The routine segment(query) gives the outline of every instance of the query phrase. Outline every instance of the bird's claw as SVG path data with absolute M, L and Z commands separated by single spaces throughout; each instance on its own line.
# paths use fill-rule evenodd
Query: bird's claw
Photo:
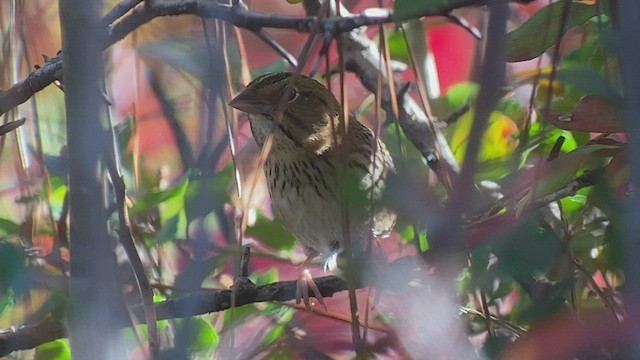
M 309 294 L 310 289 L 312 294 L 324 308 L 327 312 L 327 307 L 323 297 L 320 291 L 312 277 L 308 269 L 302 269 L 299 271 L 298 278 L 296 284 L 296 304 L 303 302 L 307 310 L 312 310 Z

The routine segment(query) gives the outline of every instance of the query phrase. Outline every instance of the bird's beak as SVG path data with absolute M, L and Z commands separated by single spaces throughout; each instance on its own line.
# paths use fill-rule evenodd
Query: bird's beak
M 269 114 L 273 111 L 273 107 L 264 100 L 257 92 L 250 88 L 247 88 L 241 92 L 229 102 L 230 106 L 238 110 L 251 114 Z

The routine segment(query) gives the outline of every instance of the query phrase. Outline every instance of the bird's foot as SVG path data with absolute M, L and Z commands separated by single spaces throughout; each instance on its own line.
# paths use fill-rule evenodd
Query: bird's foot
M 324 298 L 312 277 L 311 274 L 304 264 L 301 265 L 298 273 L 298 277 L 296 285 L 296 304 L 301 304 L 299 303 L 304 302 L 306 309 L 312 311 L 312 309 L 309 295 L 310 295 L 309 291 L 310 289 L 312 294 L 324 308 L 327 312 L 327 307 L 325 303 Z

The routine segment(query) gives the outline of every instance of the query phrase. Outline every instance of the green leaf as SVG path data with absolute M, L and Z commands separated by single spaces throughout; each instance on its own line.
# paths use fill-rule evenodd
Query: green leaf
M 562 154 L 557 158 L 538 167 L 535 177 L 530 180 L 517 187 L 523 192 L 523 196 L 517 207 L 539 198 L 550 194 L 562 188 L 575 179 L 583 170 L 591 170 L 600 168 L 607 163 L 609 158 L 620 152 L 623 149 L 618 145 L 592 144 L 587 146 L 583 146 L 576 149 L 569 153 Z
M 505 335 L 497 335 L 493 336 L 489 336 L 484 343 L 483 350 L 488 359 L 498 359 L 503 352 L 503 350 L 512 344 L 513 340 L 509 337 Z
M 572 282 L 566 281 L 555 284 L 549 294 L 534 301 L 519 301 L 514 308 L 513 320 L 521 325 L 536 323 L 545 318 L 552 316 L 563 316 L 562 312 L 564 311 L 566 315 L 569 315 L 567 304 L 567 298 L 571 290 Z
M 162 228 L 160 230 L 155 236 L 152 242 L 157 245 L 158 244 L 169 242 L 178 238 L 182 237 L 183 233 L 180 229 L 181 229 L 180 223 L 184 221 L 184 217 L 179 214 L 174 216 L 163 222 Z
M 224 170 L 217 173 L 212 176 L 197 176 L 193 177 L 187 189 L 186 188 L 184 207 L 189 221 L 198 218 L 203 218 L 215 211 L 221 209 L 225 203 L 230 201 L 227 190 L 231 180 L 231 167 L 227 166 Z
M 35 352 L 35 360 L 71 360 L 71 353 L 69 345 L 67 339 L 62 339 L 45 343 L 36 347 Z
M 577 194 L 573 196 L 569 196 L 565 198 L 561 199 L 562 208 L 564 213 L 575 213 L 581 211 L 587 203 L 587 197 L 581 194 Z
M 418 238 L 420 251 L 423 252 L 425 252 L 429 250 L 429 245 L 426 232 L 420 232 Z
M 189 345 L 189 350 L 195 352 L 203 352 L 212 350 L 216 348 L 219 342 L 219 335 L 215 328 L 207 321 L 198 317 L 194 317 L 189 320 L 189 326 L 191 337 L 191 341 Z
M 285 329 L 285 325 L 277 325 L 271 329 L 265 336 L 262 341 L 263 345 L 268 345 L 276 341 L 280 338 L 281 338 L 284 333 Z
M 52 175 L 50 174 L 49 180 L 51 187 L 51 191 L 48 195 L 49 195 L 49 201 L 51 205 L 51 210 L 53 214 L 54 218 L 59 218 L 64 204 L 64 200 L 67 194 L 66 173 L 64 177 Z M 40 194 L 40 198 L 46 198 L 47 194 L 45 187 L 42 187 Z
M 468 0 L 396 0 L 394 3 L 394 8 L 392 17 L 395 22 L 431 15 L 440 15 L 461 6 L 468 5 Z
M 556 80 L 560 81 L 568 85 L 574 86 L 586 94 L 599 95 L 610 102 L 615 103 L 620 100 L 620 96 L 603 75 L 598 70 L 587 67 L 573 67 L 569 68 L 558 69 L 556 73 Z
M 516 137 L 518 129 L 515 123 L 509 118 L 501 113 L 494 111 L 490 116 L 488 125 L 482 137 L 482 144 L 477 158 L 481 162 L 503 158 L 511 154 L 518 144 Z M 473 111 L 468 111 L 458 119 L 458 120 L 451 128 L 451 139 L 450 144 L 451 148 L 460 163 L 464 158 L 469 135 L 474 119 L 474 115 Z
M 284 227 L 278 219 L 270 220 L 263 215 L 259 214 L 256 221 L 253 226 L 247 228 L 246 235 L 254 238 L 278 250 L 290 250 L 294 247 L 296 240 L 294 236 Z
M 5 293 L 11 289 L 15 292 L 16 297 L 21 295 L 28 288 L 27 279 L 27 269 L 25 263 L 26 260 L 24 252 L 19 246 L 4 242 L 0 242 L 0 293 Z
M 479 88 L 479 84 L 472 82 L 462 82 L 456 84 L 449 88 L 445 96 L 445 98 L 448 104 L 449 110 L 453 111 L 461 108 L 476 98 Z
M 271 268 L 266 271 L 256 271 L 250 275 L 250 279 L 254 284 L 259 285 L 264 285 L 272 283 L 278 281 L 278 276 L 279 276 L 277 268 Z
M 0 297 L 0 316 L 2 313 L 3 315 L 6 310 L 11 309 L 11 308 L 15 303 L 15 295 L 13 290 L 12 289 L 8 289 L 4 295 Z
M 257 313 L 255 304 L 251 303 L 253 304 L 249 304 L 235 307 L 223 312 L 224 318 L 224 322 L 223 329 L 234 324 L 242 323 L 248 321 L 248 319 L 256 315 Z
M 156 188 L 151 190 L 151 191 L 138 199 L 135 204 L 130 210 L 131 216 L 135 216 L 150 210 L 154 207 L 174 199 L 178 199 L 179 209 L 171 208 L 173 209 L 172 214 L 166 214 L 168 219 L 182 210 L 183 198 L 189 182 L 188 177 L 184 177 L 176 184 L 164 190 L 160 190 Z
M 516 279 L 525 279 L 530 276 L 545 272 L 550 269 L 553 264 L 561 253 L 561 242 L 558 236 L 549 226 L 535 218 L 530 218 L 522 223 L 515 229 L 498 241 L 493 245 L 494 251 L 499 260 L 499 266 L 500 270 Z
M 0 218 L 0 234 L 3 236 L 7 236 L 12 235 L 19 234 L 20 230 L 20 225 L 8 219 L 6 219 Z
M 523 24 L 518 28 L 507 34 L 507 61 L 514 62 L 529 60 L 539 56 L 556 43 L 559 39 L 560 29 L 563 36 L 570 28 L 583 24 L 598 13 L 596 11 L 596 6 L 588 5 L 582 3 L 570 2 L 570 7 L 565 26 L 561 29 L 564 6 L 567 2 L 561 1 L 549 5 L 541 9 L 532 16 Z
M 286 325 L 293 319 L 295 312 L 293 308 L 288 308 L 283 306 L 279 306 L 275 311 L 274 315 L 277 321 L 277 325 L 270 330 L 265 336 L 262 341 L 263 345 L 267 345 L 271 344 L 281 338 L 284 333 L 286 329 Z
M 398 31 L 388 32 L 387 41 L 390 54 L 392 59 L 408 63 L 410 62 L 410 57 L 408 52 L 407 45 L 402 32 Z
M 114 126 L 115 134 L 116 132 L 117 142 L 120 150 L 123 154 L 128 147 L 133 132 L 134 126 L 133 117 L 129 116 L 122 121 Z

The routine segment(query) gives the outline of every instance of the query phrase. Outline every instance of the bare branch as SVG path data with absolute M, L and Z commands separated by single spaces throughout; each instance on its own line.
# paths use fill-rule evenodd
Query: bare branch
M 256 12 L 248 9 L 243 2 L 239 1 L 237 7 L 213 1 L 189 0 L 174 2 L 157 2 L 150 6 L 140 6 L 130 11 L 130 7 L 135 4 L 136 0 L 125 0 L 102 19 L 102 23 L 111 23 L 117 20 L 116 15 L 124 16 L 120 21 L 105 29 L 105 48 L 120 40 L 141 26 L 157 17 L 189 14 L 222 20 L 238 27 L 256 31 L 263 28 L 271 28 L 290 29 L 302 32 L 311 32 L 316 16 L 298 17 L 286 16 Z M 26 101 L 36 93 L 55 81 L 62 79 L 62 55 L 50 59 L 45 65 L 28 75 L 26 79 L 16 84 L 6 91 L 0 91 L 0 115 Z M 328 36 L 333 36 L 341 32 L 348 32 L 360 27 L 393 22 L 391 10 L 377 9 L 366 10 L 359 14 L 339 17 L 333 16 L 322 20 L 320 26 L 320 32 Z M 447 16 L 451 11 L 461 7 L 485 5 L 486 0 L 460 0 L 452 1 L 445 6 L 430 9 L 421 14 L 417 14 L 416 17 L 431 16 Z M 527 3 L 533 0 L 511 0 L 520 3 Z
M 180 318 L 222 311 L 230 308 L 232 290 L 224 290 L 212 291 L 202 290 L 192 294 L 154 304 L 158 320 Z M 41 344 L 67 336 L 63 323 L 55 320 L 46 320 L 39 324 L 23 326 L 15 330 L 0 331 L 0 356 L 4 356 L 14 351 L 33 348 Z M 283 302 L 295 299 L 296 281 L 285 281 L 259 286 L 244 282 L 237 289 L 235 296 L 236 307 L 256 302 L 273 301 Z M 330 297 L 334 294 L 347 289 L 346 282 L 338 277 L 334 276 L 325 276 L 314 280 L 320 290 L 323 297 Z M 132 313 L 140 320 L 144 321 L 145 314 L 143 305 L 139 305 L 132 308 Z M 130 326 L 126 323 L 121 323 L 120 327 Z M 185 302 L 193 306 L 184 306 Z

